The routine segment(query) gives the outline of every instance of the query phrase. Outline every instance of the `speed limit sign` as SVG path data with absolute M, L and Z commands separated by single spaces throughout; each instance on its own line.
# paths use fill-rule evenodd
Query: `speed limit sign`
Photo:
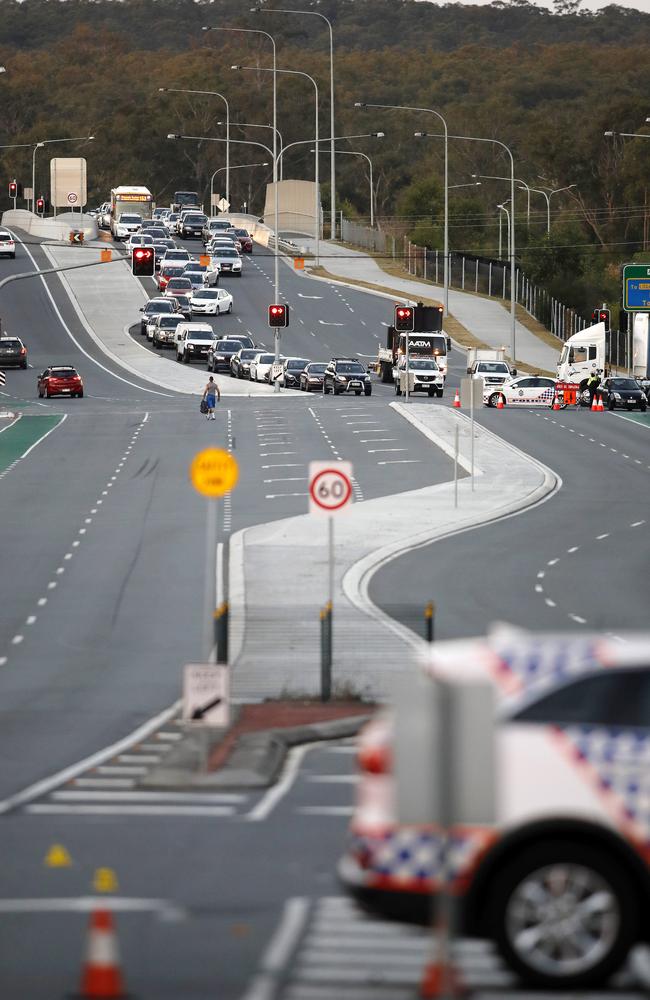
M 348 462 L 311 462 L 309 466 L 309 483 L 310 513 L 334 515 L 342 511 L 352 502 L 352 464 Z

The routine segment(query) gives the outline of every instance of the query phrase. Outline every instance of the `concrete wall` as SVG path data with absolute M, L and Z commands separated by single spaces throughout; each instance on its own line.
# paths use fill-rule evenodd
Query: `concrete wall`
M 33 235 L 43 238 L 68 242 L 70 230 L 83 230 L 85 239 L 98 239 L 98 229 L 95 219 L 89 215 L 68 212 L 62 213 L 55 218 L 41 218 L 26 210 L 17 209 L 4 212 L 2 216 L 2 224 L 10 228 L 15 227 Z
M 293 180 L 285 180 L 278 183 L 278 224 L 279 234 L 286 233 L 296 233 L 315 237 L 315 186 L 313 182 Z M 273 230 L 275 225 L 274 194 L 274 186 L 271 182 L 266 188 L 265 208 L 263 217 L 266 225 Z M 322 215 L 319 198 L 319 207 L 318 211 L 320 232 L 322 232 Z

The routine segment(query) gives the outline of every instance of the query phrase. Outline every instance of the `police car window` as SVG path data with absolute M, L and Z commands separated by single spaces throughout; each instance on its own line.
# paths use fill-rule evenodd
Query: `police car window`
M 584 677 L 554 691 L 515 715 L 512 720 L 519 722 L 576 725 L 597 725 L 615 727 L 633 727 L 650 729 L 650 668 L 630 670 L 609 670 Z
M 515 388 L 530 388 L 535 386 L 536 382 L 535 378 L 527 378 L 521 380 L 516 384 Z

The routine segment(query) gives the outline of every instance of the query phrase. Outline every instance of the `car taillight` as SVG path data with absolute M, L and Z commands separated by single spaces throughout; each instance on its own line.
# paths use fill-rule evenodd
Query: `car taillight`
M 23 355 L 26 355 L 27 352 L 25 347 L 22 347 L 20 352 L 22 356 Z
M 372 774 L 385 774 L 390 772 L 391 768 L 391 756 L 389 748 L 383 746 L 373 745 L 360 747 L 357 756 L 357 762 L 360 770 Z

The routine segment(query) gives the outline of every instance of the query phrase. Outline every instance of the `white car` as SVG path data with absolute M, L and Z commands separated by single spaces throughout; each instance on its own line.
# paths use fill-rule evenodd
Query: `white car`
M 112 229 L 112 233 L 115 239 L 126 239 L 133 234 L 139 232 L 143 219 L 139 214 L 133 213 L 121 213 L 117 220 L 113 220 L 111 224 Z
M 233 295 L 224 289 L 218 288 L 202 288 L 194 291 L 191 297 L 190 302 L 193 314 L 218 315 L 224 313 L 232 313 L 233 305 Z
M 204 287 L 213 287 L 217 285 L 219 276 L 219 269 L 211 263 L 206 265 L 191 260 L 184 268 L 183 275 L 189 277 L 192 282 L 193 287 L 197 289 Z
M 168 264 L 176 264 L 176 263 L 184 265 L 195 261 L 195 260 L 188 251 L 182 248 L 174 247 L 176 248 L 170 248 L 165 254 L 161 261 L 161 266 Z
M 410 392 L 426 392 L 431 397 L 435 395 L 440 398 L 443 396 L 445 377 L 439 367 L 435 358 L 415 358 L 409 358 L 409 373 L 412 377 L 413 387 Z M 395 395 L 402 395 L 406 372 L 406 358 L 401 356 L 395 374 Z
M 220 269 L 220 273 L 223 277 L 228 274 L 232 274 L 241 277 L 242 271 L 242 260 L 240 255 L 235 248 L 225 247 L 216 247 L 211 253 L 211 258 L 213 265 L 218 265 Z
M 357 758 L 360 774 L 347 849 L 338 870 L 349 891 L 367 908 L 411 922 L 430 921 L 432 897 L 451 881 L 463 936 L 491 938 L 509 965 L 527 985 L 582 997 L 614 975 L 636 943 L 647 943 L 650 902 L 650 634 L 531 633 L 501 625 L 486 638 L 440 642 L 430 647 L 423 675 L 457 684 L 491 683 L 496 701 L 495 819 L 455 825 L 446 851 L 441 829 L 431 824 L 411 825 L 397 821 L 398 773 L 405 779 L 417 768 L 427 768 L 435 789 L 436 775 L 430 756 L 417 761 L 417 744 L 407 759 L 395 755 L 396 718 L 392 712 L 376 716 L 360 737 Z M 425 686 L 419 693 L 422 715 L 400 724 L 400 732 L 424 733 L 431 724 Z
M 134 234 L 125 239 L 124 248 L 128 255 L 132 256 L 135 247 L 154 247 L 154 238 L 148 235 Z
M 0 255 L 7 256 L 11 258 L 15 258 L 15 243 L 13 235 L 6 229 L 0 229 Z
M 269 381 L 272 366 L 275 361 L 274 354 L 266 352 L 260 352 L 255 356 L 250 365 L 249 377 L 251 381 L 262 382 Z M 283 362 L 284 358 L 280 356 L 279 361 Z
M 505 406 L 539 406 L 552 407 L 556 392 L 556 384 L 554 379 L 546 376 L 532 375 L 522 375 L 503 383 L 498 389 L 485 383 L 484 387 L 483 400 L 485 405 L 492 407 L 497 406 L 501 398 Z

